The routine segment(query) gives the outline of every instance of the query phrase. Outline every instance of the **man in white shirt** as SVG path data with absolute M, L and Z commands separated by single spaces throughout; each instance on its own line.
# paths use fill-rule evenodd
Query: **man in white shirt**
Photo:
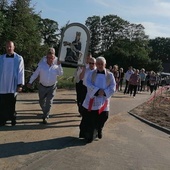
M 1 126 L 5 125 L 6 121 L 11 120 L 11 124 L 13 127 L 16 123 L 16 114 L 15 109 L 17 92 L 21 92 L 22 91 L 22 87 L 24 84 L 24 62 L 23 57 L 18 54 L 14 52 L 15 47 L 13 42 L 11 41 L 10 41 L 6 43 L 6 54 L 4 54 L 1 56 L 0 57 L 0 126 Z
M 46 64 L 47 60 L 47 55 L 43 57 L 41 57 L 43 58 L 39 61 L 38 66 L 43 63 L 45 62 Z M 48 49 L 47 54 L 50 52 L 50 53 L 55 55 L 55 49 L 51 47 L 51 48 Z M 55 58 L 53 62 L 53 63 L 57 65 L 58 57 L 55 56 Z
M 32 75 L 27 86 L 29 88 L 31 88 L 31 85 L 35 79 L 39 76 L 39 102 L 41 109 L 42 107 L 43 115 L 43 123 L 46 124 L 49 117 L 50 111 L 55 93 L 57 84 L 57 76 L 59 76 L 63 75 L 63 70 L 61 64 L 61 63 L 58 59 L 57 64 L 58 65 L 54 64 L 55 58 L 55 54 L 48 52 L 47 57 L 46 56 L 47 61 L 40 64 Z
M 129 93 L 129 82 L 130 76 L 135 72 L 132 70 L 132 66 L 129 66 L 129 68 L 125 74 L 125 78 L 126 82 L 124 92 L 124 94 Z

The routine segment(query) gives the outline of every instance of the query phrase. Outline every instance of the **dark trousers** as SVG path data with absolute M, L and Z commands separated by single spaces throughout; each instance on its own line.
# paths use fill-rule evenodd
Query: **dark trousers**
M 150 85 L 150 93 L 151 93 L 155 90 L 156 92 L 157 86 L 155 84 L 154 85 Z
M 141 81 L 141 86 L 140 91 L 145 90 L 143 88 L 145 84 L 145 81 Z
M 15 97 L 13 93 L 9 93 L 7 94 L 0 94 L 0 123 L 4 123 L 8 120 L 12 120 L 11 121 L 16 119 L 15 104 L 16 106 L 16 95 Z
M 79 106 L 82 102 L 82 96 L 81 98 L 82 94 L 81 95 L 82 91 L 81 92 L 82 89 L 82 85 L 83 87 L 82 81 L 78 81 L 80 82 L 76 83 L 76 92 L 77 106 Z
M 80 83 L 76 83 L 76 87 L 77 99 L 77 103 L 79 112 L 82 116 L 82 105 L 87 93 L 87 87 L 83 85 L 83 81 L 82 80 L 78 82 Z
M 137 89 L 137 85 L 131 85 L 130 83 L 129 88 L 129 89 L 130 94 L 131 96 L 133 91 L 133 96 L 137 95 L 136 94 Z
M 79 128 L 80 126 L 80 137 L 87 139 L 92 139 L 94 135 L 94 133 L 101 131 L 99 132 L 101 132 L 103 128 L 106 121 L 107 121 L 109 112 L 108 111 L 104 111 L 100 114 L 98 114 L 98 110 L 93 110 L 89 112 L 88 110 L 83 107 L 83 110 L 82 114 L 83 114 L 81 122 Z
M 119 83 L 119 87 L 120 89 L 118 90 L 122 90 L 123 83 L 123 79 L 120 79 Z
M 124 90 L 124 94 L 129 93 L 129 84 L 128 86 L 129 83 L 130 82 L 126 80 L 125 89 Z

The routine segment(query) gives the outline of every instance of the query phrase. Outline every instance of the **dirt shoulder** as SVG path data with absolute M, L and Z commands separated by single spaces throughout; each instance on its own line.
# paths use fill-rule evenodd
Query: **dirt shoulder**
M 170 91 L 167 90 L 160 93 L 159 94 L 160 90 L 159 90 L 154 94 L 144 103 L 131 110 L 130 112 L 144 118 L 144 119 L 149 120 L 149 121 L 159 125 L 160 126 L 170 129 L 170 95 Z

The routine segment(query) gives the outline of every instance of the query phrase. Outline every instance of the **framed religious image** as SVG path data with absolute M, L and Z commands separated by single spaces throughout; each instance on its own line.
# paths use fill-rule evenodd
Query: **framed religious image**
M 85 60 L 87 56 L 89 46 L 90 36 L 89 29 L 88 31 L 87 27 L 80 23 L 71 23 L 73 24 L 69 24 L 65 29 L 62 34 L 61 39 L 58 56 L 61 62 L 64 64 L 76 66 L 85 64 Z

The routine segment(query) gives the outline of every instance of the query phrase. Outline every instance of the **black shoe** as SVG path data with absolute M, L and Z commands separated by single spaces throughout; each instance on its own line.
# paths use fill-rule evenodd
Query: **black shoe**
M 93 139 L 86 139 L 87 144 L 88 143 L 92 143 Z
M 16 125 L 16 120 L 15 119 L 11 121 L 11 125 L 14 126 Z
M 98 131 L 98 138 L 101 139 L 102 137 L 102 131 Z
M 84 137 L 87 143 L 91 143 L 93 140 L 93 134 L 92 134 L 89 132 L 85 132 L 84 135 Z
M 47 124 L 47 122 L 46 118 L 43 118 L 43 124 Z
M 80 138 L 85 138 L 85 134 L 81 131 L 80 130 L 79 137 Z

